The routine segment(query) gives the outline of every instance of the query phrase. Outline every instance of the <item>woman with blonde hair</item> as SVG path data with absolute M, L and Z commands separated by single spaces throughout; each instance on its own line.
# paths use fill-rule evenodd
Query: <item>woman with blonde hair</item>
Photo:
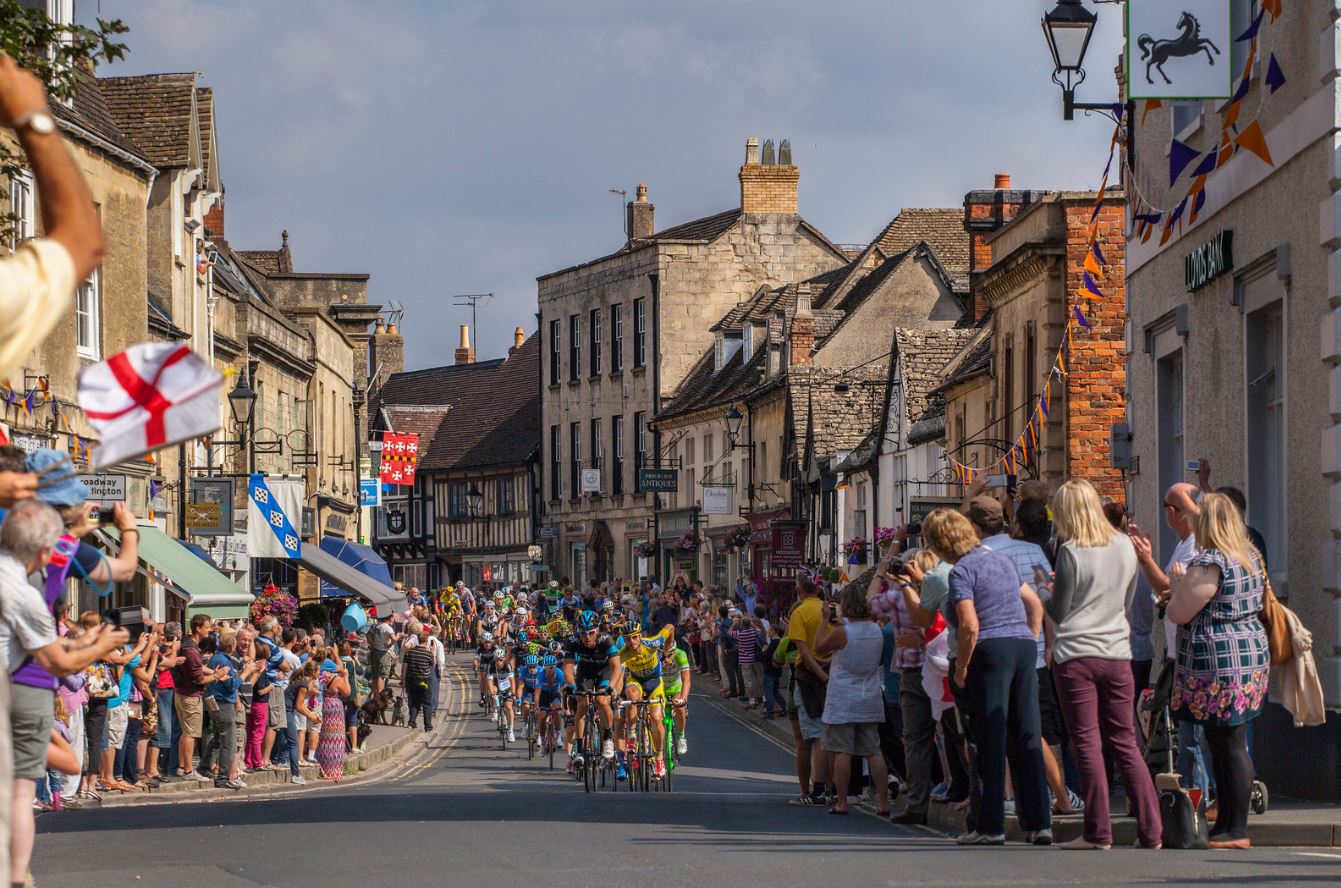
M 1079 772 L 1084 804 L 1084 834 L 1060 847 L 1073 850 L 1110 848 L 1112 843 L 1109 791 L 1103 749 L 1110 749 L 1137 817 L 1140 846 L 1147 848 L 1160 848 L 1162 826 L 1157 794 L 1138 746 L 1133 723 L 1135 689 L 1130 664 L 1132 653 L 1127 612 L 1137 588 L 1138 563 L 1132 542 L 1109 523 L 1094 486 L 1079 478 L 1064 483 L 1053 497 L 1053 517 L 1059 545 L 1048 613 L 1056 624 L 1053 647 L 1053 675 Z
M 1218 817 L 1210 835 L 1211 848 L 1248 848 L 1251 844 L 1246 830 L 1253 775 L 1246 739 L 1248 723 L 1259 714 L 1266 694 L 1270 659 L 1266 635 L 1258 616 L 1263 607 L 1265 574 L 1257 551 L 1251 546 L 1241 514 L 1226 495 L 1210 493 L 1203 496 L 1193 530 L 1199 552 L 1183 577 L 1174 583 L 1166 617 L 1178 626 L 1174 678 L 1170 706 L 1176 719 L 1202 725 L 1211 751 L 1218 795 Z
M 1017 569 L 1011 557 L 982 547 L 972 524 L 963 513 L 939 508 L 923 521 L 922 536 L 928 547 L 951 567 L 949 578 L 950 624 L 957 626 L 954 683 L 964 690 L 977 753 L 974 764 L 981 782 L 981 804 L 974 806 L 970 831 L 957 839 L 964 845 L 999 845 L 1005 842 L 1005 791 L 1006 761 L 1010 760 L 1020 824 L 1031 844 L 1052 844 L 1051 817 L 1043 760 L 1035 641 L 1042 627 L 1043 607 L 1031 586 L 1020 582 Z

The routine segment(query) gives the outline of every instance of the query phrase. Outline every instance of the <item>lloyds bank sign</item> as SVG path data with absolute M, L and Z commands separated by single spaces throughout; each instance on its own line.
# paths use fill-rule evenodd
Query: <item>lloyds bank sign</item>
M 1195 291 L 1204 287 L 1233 268 L 1232 240 L 1233 230 L 1225 230 L 1216 235 L 1208 242 L 1198 247 L 1185 257 L 1185 283 L 1187 291 Z

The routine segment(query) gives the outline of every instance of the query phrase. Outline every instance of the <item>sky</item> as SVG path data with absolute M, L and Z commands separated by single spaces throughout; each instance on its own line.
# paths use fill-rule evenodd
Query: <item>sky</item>
M 202 71 L 201 84 L 214 88 L 227 211 L 226 238 L 237 249 L 276 249 L 287 228 L 297 271 L 371 273 L 370 302 L 403 304 L 408 369 L 447 363 L 469 311 L 453 305 L 454 294 L 495 294 L 479 308 L 478 358 L 503 355 L 517 326 L 534 331 L 537 276 L 615 251 L 624 244 L 622 198 L 609 192 L 647 182 L 659 229 L 740 205 L 737 175 L 747 137 L 790 139 L 800 174 L 800 213 L 836 243 L 867 243 L 902 207 L 961 206 L 967 190 L 992 187 L 993 173 L 1009 172 L 1017 189 L 1098 188 L 1112 125 L 1098 116 L 1064 122 L 1039 19 L 1053 0 L 677 0 L 673 3 L 618 0 L 80 0 L 79 17 L 121 18 L 129 27 L 129 57 L 102 74 Z M 1108 102 L 1117 95 L 1111 72 L 1121 48 L 1120 6 L 1104 5 L 1086 64 L 1092 72 L 1079 100 Z

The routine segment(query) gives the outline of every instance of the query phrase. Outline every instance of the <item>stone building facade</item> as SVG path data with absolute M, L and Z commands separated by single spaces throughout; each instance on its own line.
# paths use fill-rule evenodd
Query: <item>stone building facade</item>
M 846 264 L 848 257 L 797 214 L 797 167 L 775 162 L 769 145 L 762 158 L 756 140 L 749 140 L 740 173 L 741 203 L 738 208 L 657 232 L 644 186 L 629 207 L 629 242 L 617 253 L 538 278 L 542 370 L 543 506 L 546 560 L 557 574 L 578 582 L 611 578 L 635 579 L 642 569 L 633 551 L 652 532 L 657 495 L 639 490 L 639 467 L 668 467 L 665 443 L 649 426 L 663 399 L 670 397 L 714 338 L 709 328 L 734 305 L 753 296 L 760 286 L 803 280 Z M 587 477 L 596 490 L 582 490 L 583 468 L 597 473 Z
M 1341 798 L 1341 549 L 1341 291 L 1341 198 L 1338 193 L 1336 128 L 1341 116 L 1341 10 L 1333 3 L 1287 4 L 1280 19 L 1265 18 L 1259 36 L 1288 78 L 1274 89 L 1266 81 L 1261 47 L 1232 133 L 1260 126 L 1272 162 L 1233 144 L 1217 155 L 1217 169 L 1205 181 L 1204 203 L 1165 233 L 1164 219 L 1151 230 L 1128 218 L 1129 325 L 1127 422 L 1132 436 L 1128 503 L 1135 520 L 1159 538 L 1159 555 L 1167 559 L 1175 541 L 1161 528 L 1162 493 L 1171 483 L 1197 479 L 1185 469 L 1191 460 L 1209 460 L 1212 486 L 1234 485 L 1246 493 L 1248 523 L 1263 533 L 1274 588 L 1313 633 L 1313 649 L 1330 711 L 1326 727 L 1295 730 L 1285 709 L 1272 702 L 1254 727 L 1256 769 L 1273 793 L 1335 801 Z M 1174 208 L 1188 195 L 1200 160 L 1221 147 L 1230 103 L 1209 101 L 1138 111 L 1135 144 L 1139 201 L 1132 212 L 1144 215 Z M 1159 169 L 1174 137 L 1198 155 L 1173 185 Z M 1250 4 L 1235 2 L 1233 30 L 1244 33 L 1255 14 Z M 1230 59 L 1238 84 L 1247 64 L 1248 41 L 1240 41 Z M 1189 273 L 1189 261 L 1200 263 L 1211 249 L 1221 258 L 1210 272 Z

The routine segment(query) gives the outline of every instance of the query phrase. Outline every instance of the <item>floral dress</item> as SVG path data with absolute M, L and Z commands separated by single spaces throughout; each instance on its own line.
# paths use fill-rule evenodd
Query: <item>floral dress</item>
M 329 691 L 328 684 L 337 674 L 332 672 L 320 673 L 318 681 L 322 694 L 322 715 L 320 729 L 320 739 L 317 751 L 317 758 L 324 780 L 338 780 L 343 776 L 346 740 L 344 703 L 338 694 Z
M 1219 586 L 1214 596 L 1188 624 L 1178 627 L 1174 678 L 1170 706 L 1175 718 L 1216 726 L 1232 726 L 1245 723 L 1259 714 L 1268 686 L 1269 650 L 1265 632 L 1258 616 L 1263 607 L 1264 593 L 1263 573 L 1255 556 L 1251 574 L 1240 563 L 1216 550 L 1204 550 L 1192 562 L 1190 566 L 1215 567 L 1220 571 Z

